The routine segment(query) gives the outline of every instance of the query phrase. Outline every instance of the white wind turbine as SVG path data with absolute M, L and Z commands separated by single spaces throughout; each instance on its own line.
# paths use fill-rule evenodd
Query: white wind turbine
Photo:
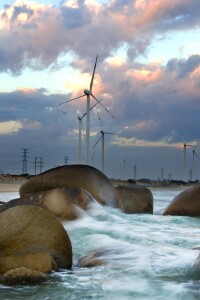
M 124 178 L 125 181 L 126 170 L 126 166 L 130 167 L 129 166 L 129 165 L 126 160 L 127 156 L 127 152 L 123 159 L 123 161 L 121 161 L 123 164 Z
M 81 163 L 81 159 L 82 145 L 82 130 L 83 126 L 82 122 L 83 118 L 87 115 L 87 112 L 82 115 L 83 116 L 78 115 L 78 118 L 77 116 L 79 123 L 79 136 L 78 151 L 78 161 L 79 165 Z M 94 104 L 90 109 L 90 112 L 98 103 L 98 102 Z M 99 100 L 100 103 L 103 100 Z
M 98 56 L 97 54 L 95 63 L 91 80 L 90 84 L 90 88 L 84 90 L 84 94 L 75 98 L 69 100 L 59 104 L 60 105 L 77 99 L 83 97 L 87 96 L 86 113 L 87 113 L 86 128 L 86 164 L 89 164 L 89 160 L 90 144 L 90 96 L 94 98 L 101 106 L 103 106 L 106 111 L 111 114 L 107 108 L 102 105 L 98 99 L 94 96 L 92 92 L 94 78 L 97 62 Z M 112 116 L 113 118 L 115 117 L 113 116 Z
M 187 156 L 186 151 L 187 147 L 194 147 L 194 145 L 192 145 L 184 143 L 184 180 L 186 183 L 187 179 Z
M 104 149 L 105 141 L 104 137 L 105 139 L 105 134 L 113 135 L 117 135 L 119 134 L 109 133 L 111 132 L 106 132 L 102 130 L 100 132 L 101 134 L 100 138 L 99 138 L 93 147 L 93 150 L 99 142 L 101 139 L 102 141 L 102 162 L 101 171 L 104 172 Z
M 192 159 L 192 179 L 194 182 L 195 178 L 195 155 L 197 159 L 200 160 L 199 156 L 197 155 L 196 151 L 195 151 L 198 146 L 198 142 L 196 146 L 195 145 L 192 151 L 193 154 Z

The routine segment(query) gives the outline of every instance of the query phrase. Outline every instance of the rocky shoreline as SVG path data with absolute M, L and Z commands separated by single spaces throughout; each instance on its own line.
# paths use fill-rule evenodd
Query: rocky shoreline
M 140 180 L 132 180 L 110 179 L 113 185 L 133 185 L 135 184 L 153 189 L 161 189 L 165 188 L 176 189 L 186 189 L 195 186 L 199 184 L 199 182 L 195 182 L 191 183 L 190 182 L 186 183 L 182 182 L 178 183 L 174 181 L 173 182 L 163 181 L 164 182 L 151 180 L 146 181 Z M 16 175 L 8 174 L 0 174 L 0 192 L 18 192 L 21 185 L 27 181 L 31 176 Z

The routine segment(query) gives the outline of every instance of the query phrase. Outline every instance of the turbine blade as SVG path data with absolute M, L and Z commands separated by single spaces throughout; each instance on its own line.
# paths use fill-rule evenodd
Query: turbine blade
M 91 110 L 99 103 L 97 102 L 89 109 Z M 103 101 L 101 100 L 103 99 L 99 100 L 99 102 Z
M 92 94 L 91 95 L 98 103 L 99 104 L 112 116 L 112 118 L 116 119 L 115 118 L 111 113 L 99 100 Z
M 96 59 L 94 67 L 92 76 L 90 84 L 90 90 L 92 93 L 93 82 L 95 73 L 96 67 L 98 56 L 97 54 Z
M 65 114 L 69 114 L 67 112 L 59 110 L 56 110 Z
M 199 156 L 197 155 L 195 151 L 194 152 L 195 156 L 200 160 Z
M 58 105 L 59 106 L 72 101 L 82 97 L 83 97 L 87 96 L 85 94 L 77 97 L 63 102 Z
M 118 134 L 107 132 L 103 132 L 106 134 L 114 135 L 118 135 Z
M 97 141 L 93 147 L 93 150 L 97 144 L 98 144 L 102 137 L 101 135 L 100 137 Z
M 87 115 L 87 112 L 86 112 L 82 115 L 81 120 Z
M 97 101 L 91 108 L 90 106 L 90 112 L 98 103 Z M 86 112 L 82 115 L 81 119 L 83 119 L 87 114 L 87 112 Z M 98 101 L 101 102 L 103 100 Z

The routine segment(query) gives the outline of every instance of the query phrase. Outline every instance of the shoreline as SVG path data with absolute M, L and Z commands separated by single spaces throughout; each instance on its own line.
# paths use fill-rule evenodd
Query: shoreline
M 16 183 L 0 183 L 0 193 L 11 192 L 19 192 L 19 190 L 22 184 Z M 171 189 L 175 190 L 175 189 L 179 190 L 177 189 L 184 190 L 189 188 L 192 186 L 188 187 L 190 186 L 169 186 L 165 187 L 161 186 L 145 186 L 151 190 L 156 190 Z
M 12 184 L 6 183 L 0 183 L 0 193 L 11 192 L 19 192 L 20 186 L 21 188 L 21 184 L 17 184 L 11 183 Z

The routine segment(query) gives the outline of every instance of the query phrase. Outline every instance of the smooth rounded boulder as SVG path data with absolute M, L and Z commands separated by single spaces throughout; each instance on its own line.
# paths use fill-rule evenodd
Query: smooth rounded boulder
M 83 189 L 90 193 L 94 199 L 98 202 L 103 205 L 109 205 L 115 207 L 116 205 L 116 201 L 114 188 L 109 179 L 100 171 L 93 167 L 86 165 L 66 165 L 60 167 L 54 168 L 40 174 L 31 178 L 23 184 L 20 188 L 19 192 L 21 197 L 27 194 L 42 191 L 49 190 L 54 188 L 63 187 L 69 188 L 70 187 Z
M 153 196 L 151 191 L 147 188 L 142 186 L 132 185 L 118 185 L 120 186 L 115 186 L 115 189 L 117 201 L 117 207 L 123 212 L 127 214 L 141 214 L 143 213 L 148 214 L 152 214 L 153 212 Z
M 12 207 L 22 205 L 31 205 L 47 209 L 56 216 L 64 220 L 74 220 L 80 217 L 81 211 L 80 213 L 80 208 L 84 210 L 88 210 L 94 201 L 91 195 L 86 191 L 82 189 L 78 188 L 56 188 L 54 189 L 28 194 L 16 199 L 11 200 L 0 207 L 0 213 Z
M 196 186 L 185 190 L 176 196 L 173 200 L 164 211 L 162 215 L 171 215 L 184 216 L 199 217 L 200 215 L 200 186 Z
M 70 240 L 61 222 L 52 214 L 46 210 L 38 207 L 21 205 L 11 208 L 0 214 L 0 274 L 3 274 L 10 270 L 23 267 L 44 273 L 50 272 L 52 269 L 67 268 L 71 268 L 72 264 L 72 248 Z

